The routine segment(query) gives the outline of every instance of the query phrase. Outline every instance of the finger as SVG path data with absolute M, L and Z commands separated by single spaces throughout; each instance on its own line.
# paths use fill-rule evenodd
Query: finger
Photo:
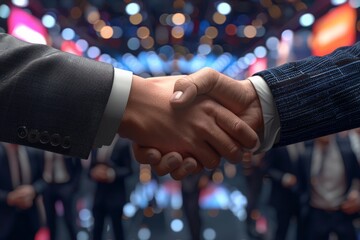
M 167 174 L 173 171 L 181 166 L 183 162 L 183 158 L 182 157 L 179 153 L 175 152 L 171 152 L 166 154 L 161 158 L 161 161 L 157 164 L 152 164 L 151 167 L 156 173 L 157 175 L 162 176 Z
M 221 156 L 207 143 L 206 142 L 202 142 L 193 146 L 193 154 L 192 154 L 198 162 L 200 162 L 205 168 L 212 169 L 216 168 L 219 165 Z
M 215 122 L 212 124 L 208 124 L 206 127 L 206 132 L 202 135 L 204 135 L 206 140 L 211 147 L 220 155 L 225 158 L 229 160 L 234 161 L 238 158 L 238 155 L 241 150 L 239 144 L 233 139 L 227 135 Z
M 260 146 L 260 142 L 257 133 L 246 123 L 233 113 L 227 109 L 222 107 L 219 107 L 214 111 L 216 122 L 222 129 L 240 144 L 244 151 L 245 150 L 253 152 L 257 150 Z
M 135 158 L 139 163 L 144 164 L 158 164 L 161 160 L 161 154 L 157 149 L 144 147 L 137 145 L 139 144 L 133 143 L 133 145 L 132 145 Z
M 204 68 L 199 71 L 189 75 L 183 77 L 176 81 L 174 88 L 174 93 L 171 97 L 170 102 L 173 107 L 182 107 L 187 105 L 193 101 L 196 96 L 210 92 L 214 88 L 216 84 L 219 73 L 211 68 Z
M 178 180 L 180 180 L 196 171 L 198 167 L 198 163 L 197 162 L 194 158 L 188 157 L 189 158 L 185 158 L 182 165 L 177 169 L 170 173 L 173 179 Z

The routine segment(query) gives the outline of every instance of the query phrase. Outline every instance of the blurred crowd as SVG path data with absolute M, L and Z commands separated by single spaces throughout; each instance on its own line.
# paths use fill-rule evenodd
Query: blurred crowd
M 135 174 L 133 156 L 130 142 L 121 138 L 115 138 L 111 146 L 93 151 L 87 161 L 7 143 L 0 143 L 0 240 L 55 239 L 130 239 L 124 226 L 124 206 L 129 200 L 127 177 Z M 245 188 L 239 187 L 247 198 L 245 228 L 247 239 L 301 240 L 305 239 L 314 240 L 331 239 L 348 240 L 357 239 L 360 204 L 360 170 L 359 166 L 360 152 L 360 131 L 356 129 L 281 148 L 275 148 L 266 153 L 254 155 L 246 154 L 238 172 L 243 178 Z M 200 194 L 211 184 L 216 184 L 216 173 L 225 170 L 223 166 L 216 170 L 206 171 L 186 178 L 181 181 L 182 211 L 188 227 L 187 239 L 205 239 L 203 232 L 205 221 L 199 202 Z M 88 229 L 89 234 L 87 238 L 79 238 L 78 208 L 75 204 L 81 190 L 90 193 L 93 223 Z M 59 215 L 63 221 L 62 231 L 66 228 L 66 233 L 59 233 Z M 111 222 L 111 235 L 105 235 L 106 225 Z M 156 206 L 156 199 L 148 202 Z M 93 190 L 88 186 L 89 182 L 93 183 Z M 240 186 L 239 182 L 232 185 Z

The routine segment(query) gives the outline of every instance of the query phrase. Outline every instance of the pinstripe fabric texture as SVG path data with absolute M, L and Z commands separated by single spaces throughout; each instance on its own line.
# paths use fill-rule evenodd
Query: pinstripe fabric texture
M 271 89 L 279 115 L 281 128 L 280 139 L 277 145 L 285 145 L 306 140 L 333 133 L 358 127 L 360 126 L 360 41 L 352 46 L 340 48 L 328 55 L 323 57 L 311 57 L 257 73 L 256 75 L 263 77 Z

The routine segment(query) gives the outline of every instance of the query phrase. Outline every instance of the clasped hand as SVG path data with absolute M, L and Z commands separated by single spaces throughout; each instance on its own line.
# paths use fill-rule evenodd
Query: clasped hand
M 158 175 L 163 175 L 170 173 L 173 178 L 179 179 L 205 168 L 213 169 L 218 165 L 222 156 L 233 163 L 241 161 L 243 152 L 256 150 L 259 146 L 259 136 L 261 136 L 263 125 L 262 113 L 260 103 L 255 91 L 250 81 L 236 81 L 210 68 L 206 68 L 187 76 L 171 76 L 145 79 L 135 76 L 133 82 L 127 106 L 119 130 L 120 135 L 131 139 L 136 143 L 133 148 L 136 158 L 140 163 L 149 164 Z

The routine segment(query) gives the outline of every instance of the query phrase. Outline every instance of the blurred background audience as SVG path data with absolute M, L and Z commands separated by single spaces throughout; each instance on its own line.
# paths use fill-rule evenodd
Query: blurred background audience
M 273 150 L 265 154 L 246 156 L 242 164 L 234 165 L 224 161 L 216 170 L 204 172 L 177 182 L 168 176 L 155 177 L 148 165 L 139 165 L 134 161 L 129 142 L 116 138 L 112 146 L 93 151 L 89 159 L 77 159 L 5 143 L 0 145 L 0 240 L 20 239 L 53 240 L 121 239 L 158 240 L 177 239 L 181 240 L 200 239 L 209 240 L 222 239 L 261 240 L 358 239 L 360 226 L 359 216 L 360 204 L 359 165 L 360 147 L 359 129 Z M 8 33 L 28 42 L 46 44 L 70 53 L 108 63 L 133 72 L 144 77 L 191 73 L 203 67 L 211 67 L 237 80 L 244 79 L 258 71 L 312 55 L 321 56 L 339 47 L 354 44 L 359 38 L 360 27 L 359 14 L 360 0 L 250 0 L 160 0 L 0 0 L 0 32 Z

